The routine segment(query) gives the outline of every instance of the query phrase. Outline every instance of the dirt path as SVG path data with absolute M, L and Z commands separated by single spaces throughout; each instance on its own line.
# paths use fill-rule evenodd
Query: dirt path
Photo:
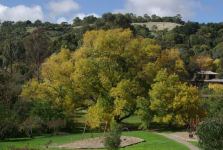
M 170 133 L 159 133 L 155 132 L 158 134 L 166 137 L 177 142 L 182 144 L 186 146 L 191 150 L 201 150 L 199 148 L 188 142 L 183 138 L 174 134 L 175 133 L 168 134 Z
M 104 148 L 104 137 L 99 137 L 95 138 L 85 139 L 83 140 L 75 141 L 72 143 L 65 144 L 57 146 L 57 148 L 75 149 L 99 149 Z M 145 141 L 143 140 L 145 139 L 136 138 L 138 137 L 121 136 L 121 142 L 120 147 L 124 147 L 137 144 Z

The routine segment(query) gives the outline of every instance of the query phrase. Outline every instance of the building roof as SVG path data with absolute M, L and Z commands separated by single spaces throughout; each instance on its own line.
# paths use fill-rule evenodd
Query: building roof
M 217 75 L 218 73 L 210 71 L 201 71 L 199 72 L 198 73 L 198 74 L 211 75 Z

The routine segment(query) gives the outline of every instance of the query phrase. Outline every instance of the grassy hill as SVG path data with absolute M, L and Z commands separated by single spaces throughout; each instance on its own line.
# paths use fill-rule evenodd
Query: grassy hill
M 143 23 L 132 23 L 132 25 L 139 25 L 144 26 L 144 25 L 151 30 L 165 30 L 163 29 L 171 30 L 178 26 L 182 26 L 180 24 L 168 22 L 147 22 Z

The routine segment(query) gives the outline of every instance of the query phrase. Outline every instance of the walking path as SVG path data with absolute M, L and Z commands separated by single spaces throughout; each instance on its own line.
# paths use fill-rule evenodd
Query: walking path
M 180 143 L 186 146 L 191 150 L 201 150 L 199 148 L 188 142 L 187 141 L 186 139 L 177 135 L 173 133 L 158 133 L 158 134 L 166 137 L 170 139 Z

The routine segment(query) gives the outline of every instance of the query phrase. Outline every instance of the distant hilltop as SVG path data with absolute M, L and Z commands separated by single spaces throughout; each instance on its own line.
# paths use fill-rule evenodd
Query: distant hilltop
M 139 25 L 144 26 L 144 25 L 151 30 L 165 30 L 163 29 L 171 30 L 178 26 L 183 26 L 180 24 L 169 22 L 145 22 L 143 23 L 132 23 L 132 25 Z

